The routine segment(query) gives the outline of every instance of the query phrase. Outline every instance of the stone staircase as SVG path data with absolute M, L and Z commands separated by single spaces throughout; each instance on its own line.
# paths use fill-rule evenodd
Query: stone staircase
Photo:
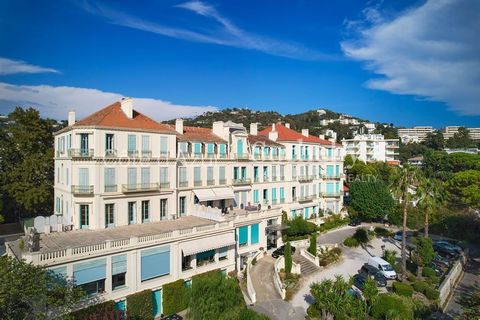
M 318 271 L 320 267 L 311 262 L 304 257 L 299 254 L 301 253 L 295 253 L 293 257 L 293 261 L 298 264 L 300 264 L 302 276 L 307 277 L 313 274 Z

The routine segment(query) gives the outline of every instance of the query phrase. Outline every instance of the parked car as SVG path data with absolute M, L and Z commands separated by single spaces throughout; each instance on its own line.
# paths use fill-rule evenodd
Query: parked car
M 279 257 L 284 255 L 285 245 L 283 245 L 272 252 L 272 257 L 275 258 L 279 258 Z M 295 247 L 291 246 L 292 255 L 294 252 L 295 254 Z
M 402 231 L 397 231 L 394 235 L 394 240 L 401 241 L 402 239 Z
M 382 287 L 386 287 L 387 283 L 387 280 L 383 274 L 376 268 L 370 265 L 366 264 L 365 263 L 359 271 L 359 273 L 367 276 L 372 278 L 376 282 L 377 286 Z
M 390 279 L 396 279 L 397 275 L 393 267 L 386 261 L 379 257 L 376 256 L 370 257 L 367 264 L 376 268 L 382 273 L 385 278 Z
M 439 254 L 443 257 L 444 257 L 450 260 L 450 259 L 454 259 L 458 254 L 459 253 L 455 248 L 451 246 L 434 243 L 433 245 L 433 249 Z
M 363 274 L 356 274 L 353 278 L 353 285 L 360 290 L 363 291 L 364 286 L 367 280 L 367 276 Z
M 437 253 L 434 257 L 432 261 L 436 264 L 441 266 L 443 267 L 447 267 L 447 269 L 450 265 L 450 261 L 447 259 L 443 257 Z
M 357 226 L 361 225 L 361 219 L 359 218 L 355 218 L 351 219 L 351 220 L 348 225 L 351 226 Z
M 431 268 L 435 271 L 435 272 L 437 276 L 441 276 L 444 272 L 443 272 L 442 268 L 433 262 L 432 262 L 427 266 Z
M 447 241 L 441 240 L 437 241 L 434 241 L 434 245 L 438 247 L 448 248 L 450 250 L 457 251 L 455 252 L 460 253 L 464 250 L 461 247 L 456 244 Z
M 364 300 L 364 298 L 362 292 L 357 288 L 353 286 L 347 290 L 347 294 L 355 298 L 362 300 Z

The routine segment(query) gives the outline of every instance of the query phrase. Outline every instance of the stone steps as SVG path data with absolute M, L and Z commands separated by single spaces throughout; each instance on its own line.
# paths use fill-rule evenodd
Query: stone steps
M 309 276 L 313 274 L 319 270 L 320 268 L 313 263 L 308 260 L 304 257 L 299 254 L 296 253 L 293 257 L 293 261 L 301 266 L 301 274 L 304 276 Z

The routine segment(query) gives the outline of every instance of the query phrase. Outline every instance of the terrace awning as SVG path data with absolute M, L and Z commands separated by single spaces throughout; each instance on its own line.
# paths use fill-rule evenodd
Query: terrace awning
M 235 245 L 235 238 L 234 233 L 227 233 L 229 234 L 224 234 L 212 236 L 208 238 L 200 239 L 193 241 L 186 242 L 181 244 L 181 250 L 183 251 L 183 255 L 186 256 L 195 254 L 228 246 Z
M 228 199 L 232 199 L 234 198 L 234 194 L 232 189 L 230 188 L 224 187 L 222 188 L 218 188 L 194 189 L 193 191 L 198 198 L 201 202 L 217 200 Z

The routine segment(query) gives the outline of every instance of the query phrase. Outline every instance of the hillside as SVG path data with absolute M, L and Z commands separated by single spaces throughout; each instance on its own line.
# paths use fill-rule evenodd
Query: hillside
M 337 132 L 337 140 L 339 141 L 344 138 L 351 138 L 356 130 L 362 128 L 362 125 L 358 126 L 344 125 L 337 123 L 332 123 L 325 126 L 320 125 L 320 121 L 324 119 L 338 119 L 342 114 L 324 108 L 325 113 L 321 114 L 316 110 L 312 110 L 297 114 L 291 114 L 283 115 L 274 111 L 257 111 L 244 108 L 229 108 L 214 112 L 207 112 L 194 118 L 186 119 L 184 123 L 188 126 L 211 127 L 214 121 L 232 121 L 243 124 L 248 130 L 250 123 L 257 122 L 260 130 L 276 122 L 290 123 L 292 129 L 299 131 L 305 128 L 309 129 L 310 134 L 315 135 L 324 134 L 327 128 Z M 164 123 L 174 124 L 175 120 L 169 120 Z M 351 117 L 360 121 L 367 121 L 355 117 Z

